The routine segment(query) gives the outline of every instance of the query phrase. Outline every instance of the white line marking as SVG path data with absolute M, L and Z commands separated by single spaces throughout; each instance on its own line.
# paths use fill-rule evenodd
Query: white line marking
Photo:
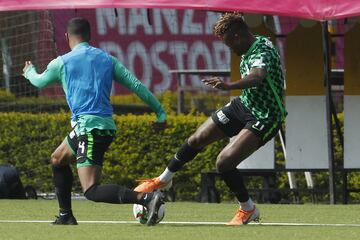
M 266 226 L 293 226 L 326 227 L 360 227 L 360 224 L 337 224 L 309 223 L 283 223 L 279 222 L 275 223 L 269 223 L 264 222 L 260 223 L 249 223 L 249 225 Z M 192 222 L 172 221 L 164 221 L 159 224 L 163 224 L 186 225 L 224 225 L 227 223 L 225 222 Z M 94 220 L 92 221 L 88 220 L 90 221 L 78 221 L 78 223 L 93 224 L 140 224 L 136 221 L 98 221 Z M 0 223 L 50 223 L 53 221 L 43 220 L 0 220 Z
M 248 223 L 251 225 L 256 225 L 273 226 L 307 226 L 324 227 L 360 227 L 360 224 L 331 224 L 313 223 Z

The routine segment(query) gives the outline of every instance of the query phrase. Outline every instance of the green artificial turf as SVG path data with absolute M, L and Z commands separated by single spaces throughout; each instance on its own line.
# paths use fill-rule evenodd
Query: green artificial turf
M 73 205 L 74 214 L 80 223 L 76 226 L 52 226 L 49 222 L 33 223 L 16 223 L 0 222 L 0 240 L 22 239 L 59 239 L 63 240 L 72 239 L 79 240 L 100 239 L 104 240 L 117 239 L 132 239 L 155 240 L 164 239 L 168 240 L 177 239 L 189 240 L 194 239 L 240 239 L 253 240 L 257 239 L 266 240 L 299 239 L 303 240 L 344 239 L 349 239 L 353 240 L 360 239 L 360 227 L 348 226 L 282 226 L 252 225 L 231 227 L 223 225 L 211 224 L 211 222 L 226 222 L 231 219 L 236 209 L 236 205 L 228 203 L 214 204 L 180 202 L 166 203 L 166 215 L 164 219 L 165 223 L 152 227 L 139 224 L 127 223 L 84 223 L 80 221 L 135 221 L 132 212 L 132 205 L 113 205 L 98 203 L 82 200 L 74 200 Z M 360 224 L 360 205 L 319 205 L 307 204 L 305 205 L 258 205 L 261 212 L 261 223 L 298 223 L 321 224 Z M 0 220 L 30 220 L 51 221 L 57 213 L 57 202 L 53 200 L 0 200 Z M 204 225 L 189 223 L 188 224 L 166 223 L 166 222 L 210 222 Z

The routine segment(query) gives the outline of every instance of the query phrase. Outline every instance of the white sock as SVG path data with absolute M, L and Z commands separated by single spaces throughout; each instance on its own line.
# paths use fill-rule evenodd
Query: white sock
M 245 211 L 250 211 L 254 209 L 254 204 L 252 200 L 251 199 L 250 197 L 249 200 L 245 202 L 240 202 L 240 208 Z
M 163 182 L 167 182 L 171 181 L 175 173 L 170 171 L 167 167 L 164 172 L 159 176 L 160 181 Z

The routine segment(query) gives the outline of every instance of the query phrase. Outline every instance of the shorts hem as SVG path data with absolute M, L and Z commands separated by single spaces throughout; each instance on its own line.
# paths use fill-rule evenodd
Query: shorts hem
M 77 153 L 74 151 L 70 144 L 68 140 L 68 137 L 66 137 L 65 140 L 66 144 L 69 148 L 73 154 L 75 157 Z
M 213 115 L 212 114 L 211 118 L 216 126 L 228 137 L 230 138 L 236 135 L 237 135 L 237 133 L 231 132 L 230 133 L 227 129 L 229 128 L 227 128 L 218 121 L 217 120 L 215 116 Z
M 103 166 L 95 163 L 93 163 L 88 160 L 86 162 L 82 163 L 77 163 L 76 166 L 77 168 L 88 167 L 94 166 L 98 166 L 102 167 Z

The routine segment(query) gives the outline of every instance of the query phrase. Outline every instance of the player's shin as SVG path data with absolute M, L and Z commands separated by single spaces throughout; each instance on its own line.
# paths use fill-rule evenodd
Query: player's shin
M 250 198 L 247 190 L 244 183 L 242 175 L 236 169 L 233 170 L 221 173 L 222 178 L 226 184 L 235 195 L 239 202 L 243 210 L 248 211 L 253 209 L 253 204 Z
M 181 169 L 181 167 L 187 163 L 188 162 L 194 159 L 196 156 L 201 150 L 202 149 L 196 149 L 192 147 L 186 142 L 180 147 L 180 148 L 173 158 L 170 161 L 167 167 L 171 172 L 175 172 Z
M 195 158 L 195 157 L 201 150 L 192 147 L 187 143 L 183 144 L 175 155 L 170 161 L 167 167 L 163 173 L 158 177 L 144 180 L 140 180 L 141 184 L 137 186 L 134 190 L 138 192 L 151 192 L 157 189 L 166 190 L 170 188 L 172 184 L 172 180 L 174 173 L 181 169 L 183 165 Z
M 53 166 L 52 171 L 53 169 L 53 182 L 55 186 L 55 192 L 58 200 L 60 211 L 60 213 L 64 213 L 63 214 L 72 212 L 71 211 L 71 193 L 73 181 L 73 175 L 71 169 L 69 165 L 65 166 Z

